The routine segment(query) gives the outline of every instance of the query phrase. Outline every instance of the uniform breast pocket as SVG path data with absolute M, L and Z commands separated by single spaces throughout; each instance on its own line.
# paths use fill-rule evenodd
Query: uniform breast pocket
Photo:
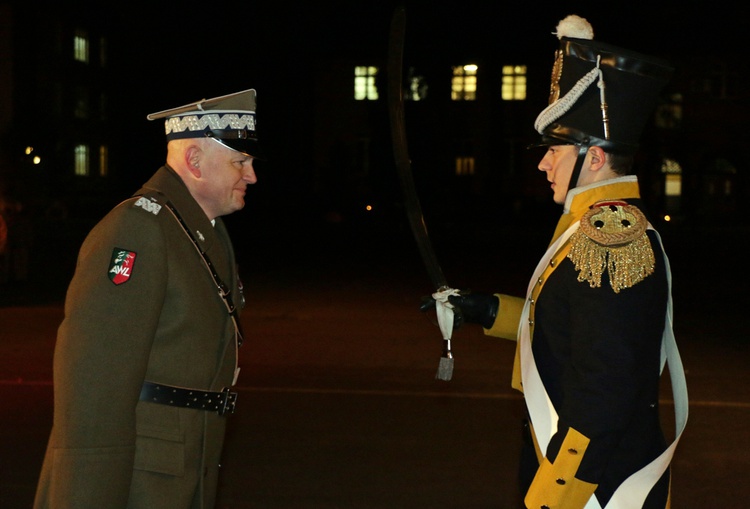
M 137 411 L 137 433 L 134 465 L 135 469 L 177 476 L 185 475 L 185 452 L 184 433 L 181 427 L 179 409 L 171 406 L 148 403 L 139 403 Z

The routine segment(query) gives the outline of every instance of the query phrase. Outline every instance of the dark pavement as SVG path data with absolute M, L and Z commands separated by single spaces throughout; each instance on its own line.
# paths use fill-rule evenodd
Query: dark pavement
M 515 472 L 524 402 L 509 386 L 514 344 L 484 336 L 474 327 L 464 327 L 454 334 L 455 371 L 452 382 L 434 380 L 441 347 L 440 333 L 429 317 L 417 312 L 419 298 L 432 290 L 409 237 L 399 230 L 392 235 L 360 235 L 352 242 L 335 243 L 323 235 L 265 245 L 247 259 L 248 306 L 242 318 L 249 338 L 242 350 L 238 410 L 230 419 L 219 508 L 293 509 L 516 508 Z M 750 335 L 745 319 L 747 277 L 742 271 L 744 231 L 706 230 L 663 234 L 674 269 L 676 334 L 687 373 L 691 403 L 689 422 L 674 460 L 673 509 L 742 508 L 750 498 L 743 485 L 750 463 L 750 379 L 746 376 L 750 352 Z M 41 292 L 39 279 L 3 285 L 0 318 L 0 508 L 29 509 L 51 422 L 51 364 L 55 330 L 63 315 L 58 292 Z M 530 250 L 462 242 L 437 244 L 451 285 L 521 293 L 548 236 L 513 232 Z M 666 382 L 662 399 L 666 430 L 671 428 L 671 394 Z

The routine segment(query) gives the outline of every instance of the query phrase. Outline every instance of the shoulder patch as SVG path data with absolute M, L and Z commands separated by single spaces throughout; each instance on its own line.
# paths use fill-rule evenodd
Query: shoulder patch
M 126 249 L 114 248 L 108 270 L 108 278 L 116 285 L 123 284 L 129 280 L 133 273 L 133 269 L 136 258 L 136 252 L 130 251 Z
M 146 211 L 156 215 L 161 211 L 162 205 L 158 204 L 155 199 L 144 196 L 140 196 L 136 202 L 134 203 L 134 207 L 139 207 Z
M 623 201 L 603 201 L 595 204 L 581 217 L 579 229 L 570 237 L 571 248 L 568 258 L 572 261 L 579 272 L 578 281 L 587 281 L 592 288 L 600 287 L 604 271 L 608 271 L 611 288 L 618 294 L 621 289 L 631 287 L 644 279 L 654 271 L 655 261 L 653 250 L 646 234 L 648 223 L 644 215 L 638 208 Z

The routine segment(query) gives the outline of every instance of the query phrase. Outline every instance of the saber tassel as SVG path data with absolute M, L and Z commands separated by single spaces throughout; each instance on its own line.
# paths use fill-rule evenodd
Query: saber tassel
M 435 379 L 447 381 L 451 380 L 452 376 L 454 361 L 453 355 L 451 351 L 451 340 L 454 322 L 454 307 L 449 301 L 449 296 L 459 294 L 458 290 L 444 287 L 440 291 L 436 292 L 432 295 L 435 300 L 438 324 L 443 337 L 443 352 Z
M 435 377 L 437 380 L 450 381 L 452 377 L 454 361 L 451 349 L 451 339 L 443 339 L 443 352 L 439 362 L 437 373 Z

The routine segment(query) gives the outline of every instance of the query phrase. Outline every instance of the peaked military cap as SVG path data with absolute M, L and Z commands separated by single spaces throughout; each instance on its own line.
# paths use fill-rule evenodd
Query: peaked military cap
M 205 99 L 179 107 L 161 111 L 147 115 L 147 120 L 165 119 L 165 129 L 167 140 L 190 138 L 210 137 L 229 148 L 250 156 L 261 159 L 263 155 L 258 142 L 256 127 L 256 92 L 253 88 L 243 91 L 210 99 Z

